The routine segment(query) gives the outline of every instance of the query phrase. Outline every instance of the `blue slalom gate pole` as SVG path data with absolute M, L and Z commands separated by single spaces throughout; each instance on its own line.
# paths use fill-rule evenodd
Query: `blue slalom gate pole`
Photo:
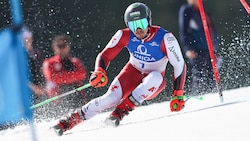
M 13 43 L 17 53 L 17 59 L 19 62 L 17 67 L 18 67 L 20 71 L 18 75 L 19 80 L 20 82 L 18 83 L 23 83 L 27 82 L 28 75 L 29 75 L 27 70 L 25 69 L 24 69 L 26 64 L 28 63 L 26 54 L 22 52 L 25 51 L 25 50 L 22 44 L 21 29 L 23 25 L 23 15 L 22 11 L 21 4 L 20 0 L 10 0 L 11 13 L 12 17 L 13 26 Z M 20 88 L 21 92 L 20 90 L 21 97 L 20 95 L 20 101 L 22 102 L 24 109 L 24 117 L 27 118 L 30 126 L 31 133 L 31 137 L 32 141 L 36 141 L 36 134 L 34 126 L 33 118 L 33 114 L 31 109 L 29 108 L 31 104 L 31 100 L 30 102 L 31 96 L 31 92 L 28 86 L 24 88 Z M 27 76 L 21 76 L 25 74 Z M 28 85 L 28 84 L 29 83 L 25 84 Z M 22 87 L 21 84 L 20 87 Z

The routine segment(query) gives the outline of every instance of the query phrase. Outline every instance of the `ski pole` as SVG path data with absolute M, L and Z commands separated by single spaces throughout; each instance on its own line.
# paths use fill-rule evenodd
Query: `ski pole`
M 186 96 L 185 102 L 191 99 L 196 99 L 202 101 L 203 99 L 203 97 L 201 96 L 188 96 L 187 98 Z
M 177 99 L 183 99 L 185 102 L 191 99 L 194 99 L 202 101 L 203 99 L 203 97 L 201 96 L 174 96 L 172 99 L 172 100 Z
M 203 97 L 201 96 L 175 96 L 174 99 L 176 99 L 180 98 L 185 99 L 184 101 L 186 102 L 191 99 L 194 99 L 202 101 L 203 99 Z M 173 107 L 175 109 L 177 109 L 178 105 L 179 104 L 174 104 Z
M 67 92 L 60 95 L 58 95 L 54 97 L 53 97 L 41 102 L 30 107 L 30 109 L 33 109 L 41 106 L 53 101 L 65 96 L 69 95 L 76 92 L 83 90 L 91 86 L 89 83 L 87 84 L 86 84 L 80 87 L 73 90 Z

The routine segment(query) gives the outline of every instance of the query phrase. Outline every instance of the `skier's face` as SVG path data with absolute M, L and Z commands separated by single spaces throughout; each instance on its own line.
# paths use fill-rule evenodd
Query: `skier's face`
M 134 33 L 137 38 L 142 39 L 146 37 L 148 32 L 149 23 L 147 19 L 148 18 L 141 18 L 143 19 L 139 19 L 134 21 L 129 21 L 128 24 L 129 29 Z
M 143 39 L 147 36 L 149 28 L 144 29 L 144 30 L 140 28 L 137 28 L 137 29 L 134 33 L 137 38 L 142 39 Z

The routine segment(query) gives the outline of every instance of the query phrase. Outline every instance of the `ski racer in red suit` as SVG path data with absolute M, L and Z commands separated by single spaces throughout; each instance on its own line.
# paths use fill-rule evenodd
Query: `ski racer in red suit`
M 59 135 L 62 135 L 66 131 L 74 127 L 74 126 L 82 121 L 87 120 L 106 109 L 112 107 L 116 108 L 105 121 L 106 123 L 114 126 L 118 126 L 123 117 L 133 110 L 145 100 L 148 100 L 153 98 L 161 92 L 166 84 L 164 76 L 167 63 L 170 62 L 174 69 L 174 88 L 173 97 L 170 103 L 170 107 L 171 111 L 179 111 L 184 107 L 183 92 L 184 84 L 186 76 L 186 66 L 178 43 L 173 34 L 160 27 L 151 25 L 151 11 L 144 3 L 134 3 L 129 6 L 125 12 L 124 19 L 128 28 L 116 31 L 116 33 L 101 53 L 97 56 L 95 66 L 95 71 L 90 77 L 90 84 L 95 88 L 103 86 L 107 84 L 107 80 L 106 71 L 111 60 L 113 60 L 125 46 L 129 50 L 130 57 L 128 62 L 111 84 L 107 92 L 103 95 L 92 100 L 81 108 L 64 119 L 60 120 L 58 124 L 53 127 L 54 131 Z
M 49 97 L 53 97 L 66 91 L 70 91 L 66 89 L 72 88 L 76 88 L 82 85 L 84 83 L 82 82 L 86 77 L 86 71 L 84 67 L 79 58 L 73 57 L 72 57 L 70 53 L 71 45 L 69 38 L 67 35 L 59 35 L 55 36 L 52 42 L 52 46 L 55 53 L 55 55 L 47 59 L 43 62 L 43 73 L 46 79 L 46 89 L 49 96 Z M 84 101 L 83 100 L 84 97 L 85 99 L 85 93 L 83 90 L 79 95 L 81 96 L 80 100 Z M 74 99 L 79 99 L 79 98 L 80 97 L 76 98 Z

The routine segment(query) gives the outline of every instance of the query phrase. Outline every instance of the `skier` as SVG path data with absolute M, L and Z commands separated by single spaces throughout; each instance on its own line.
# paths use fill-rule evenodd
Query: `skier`
M 183 96 L 183 91 L 186 74 L 186 66 L 178 43 L 173 34 L 158 26 L 153 26 L 151 23 L 151 10 L 143 3 L 136 2 L 128 6 L 124 15 L 124 20 L 127 28 L 117 31 L 101 53 L 98 54 L 95 65 L 95 71 L 91 74 L 89 82 L 95 88 L 101 87 L 107 85 L 108 78 L 106 75 L 106 71 L 111 60 L 115 58 L 124 47 L 128 49 L 130 56 L 129 60 L 119 74 L 115 77 L 108 90 L 105 94 L 92 100 L 81 108 L 64 119 L 61 119 L 58 124 L 52 127 L 57 134 L 61 135 L 66 131 L 73 128 L 76 125 L 85 120 L 87 120 L 104 110 L 111 107 L 116 107 L 110 115 L 105 121 L 105 123 L 117 127 L 125 115 L 127 115 L 145 100 L 149 100 L 153 98 L 161 92 L 166 84 L 164 77 L 166 66 L 169 60 L 174 69 L 174 82 L 173 86 L 174 90 L 172 99 L 170 103 L 170 107 L 171 111 L 180 111 L 183 107 L 185 103 Z

